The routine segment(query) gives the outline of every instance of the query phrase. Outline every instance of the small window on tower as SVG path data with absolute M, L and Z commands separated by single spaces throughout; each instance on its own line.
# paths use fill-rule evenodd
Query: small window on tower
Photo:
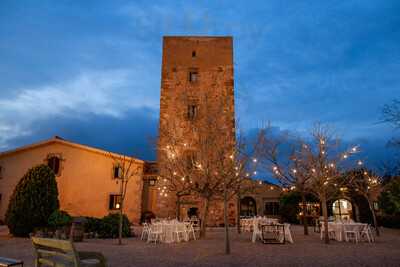
M 193 70 L 189 72 L 189 81 L 193 83 L 197 82 L 198 80 L 198 71 L 194 70 Z
M 119 165 L 114 165 L 113 168 L 113 179 L 116 179 L 121 178 L 122 169 L 121 168 Z
M 196 57 L 196 51 L 192 51 L 192 56 L 193 58 Z
M 190 120 L 194 120 L 197 116 L 198 111 L 198 107 L 195 105 L 188 105 L 187 116 L 188 119 Z
M 60 157 L 56 156 L 52 155 L 54 156 L 49 156 L 47 160 L 47 164 L 53 171 L 56 176 L 59 176 L 60 174 Z
M 0 179 L 4 178 L 3 177 L 3 169 L 1 165 L 0 167 Z

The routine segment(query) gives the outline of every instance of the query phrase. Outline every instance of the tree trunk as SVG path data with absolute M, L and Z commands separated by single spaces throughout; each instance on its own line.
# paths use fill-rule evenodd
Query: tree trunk
M 118 237 L 119 239 L 118 244 L 121 245 L 122 245 L 122 232 L 123 218 L 122 207 L 122 203 L 119 205 L 121 205 L 119 213 L 119 226 Z
M 206 235 L 206 223 L 208 215 L 209 209 L 209 198 L 205 198 L 204 201 L 204 208 L 201 220 L 201 224 L 200 237 L 204 238 Z
M 302 190 L 301 194 L 302 204 L 303 222 L 304 230 L 304 235 L 308 235 L 308 223 L 306 215 L 307 214 L 306 205 L 306 200 L 304 192 Z
M 329 240 L 328 225 L 328 216 L 327 205 L 326 198 L 324 195 L 321 199 L 322 210 L 324 219 L 324 230 L 325 228 L 324 235 L 324 240 L 326 244 L 329 244 Z
M 224 237 L 225 245 L 225 254 L 230 254 L 230 247 L 229 234 L 229 230 L 228 211 L 228 207 L 227 192 L 226 183 L 224 183 L 224 227 L 225 233 Z
M 369 198 L 368 196 L 367 199 L 371 213 L 372 213 L 373 223 L 376 231 L 376 235 L 378 236 L 380 235 L 379 228 L 377 222 L 375 211 L 373 207 L 372 203 Z
M 240 216 L 240 207 L 241 209 L 240 200 L 240 194 L 238 194 L 237 197 L 237 209 L 236 216 L 237 226 L 237 230 L 238 234 L 241 234 Z
M 176 217 L 179 222 L 180 220 L 180 212 L 181 196 L 177 195 L 176 208 Z

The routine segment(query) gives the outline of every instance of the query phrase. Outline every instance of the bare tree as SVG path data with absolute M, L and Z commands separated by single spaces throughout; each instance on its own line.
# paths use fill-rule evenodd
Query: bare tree
M 296 154 L 303 153 L 303 149 L 307 149 L 308 146 L 299 138 L 295 138 L 291 139 L 287 133 L 277 136 L 273 136 L 271 132 L 271 126 L 265 128 L 260 131 L 260 139 L 262 144 L 261 155 L 261 159 L 265 168 L 273 174 L 273 175 L 284 188 L 295 189 L 300 193 L 302 204 L 302 210 L 303 218 L 302 222 L 304 227 L 304 235 L 308 235 L 308 222 L 306 216 L 306 196 L 309 192 L 306 186 L 310 178 L 307 172 L 292 171 L 299 169 L 299 164 L 296 158 Z M 286 157 L 283 155 L 285 150 L 289 150 Z
M 284 165 L 280 164 L 279 157 L 285 157 L 279 154 L 278 146 L 274 143 L 265 149 L 265 157 L 270 164 L 271 170 L 277 179 L 284 185 L 292 189 L 296 189 L 300 190 L 304 193 L 310 193 L 316 196 L 320 200 L 324 219 L 324 228 L 328 230 L 328 217 L 327 202 L 336 196 L 342 186 L 343 181 L 340 178 L 346 167 L 343 163 L 346 160 L 353 154 L 359 150 L 356 146 L 346 151 L 341 152 L 339 139 L 333 137 L 330 130 L 326 126 L 318 125 L 311 131 L 311 137 L 308 142 L 307 139 L 299 139 L 292 144 L 291 151 L 287 157 L 287 163 Z M 329 243 L 328 231 L 325 231 L 325 242 Z M 359 160 L 357 164 L 363 164 Z M 306 224 L 305 226 L 305 234 L 306 232 Z
M 201 98 L 201 109 L 196 120 L 191 122 L 191 127 L 183 129 L 187 132 L 179 133 L 182 129 L 178 123 L 172 120 L 165 123 L 159 139 L 163 141 L 164 147 L 159 145 L 160 171 L 160 196 L 169 192 L 176 194 L 177 200 L 177 213 L 179 213 L 179 197 L 199 197 L 203 202 L 203 210 L 201 214 L 201 236 L 204 237 L 206 233 L 206 225 L 211 201 L 223 201 L 224 207 L 225 242 L 225 253 L 230 254 L 228 207 L 228 202 L 240 192 L 250 189 L 248 181 L 257 174 L 256 168 L 257 159 L 251 155 L 256 151 L 254 146 L 247 151 L 245 146 L 241 139 L 237 141 L 235 137 L 235 130 L 230 123 L 226 123 L 226 116 L 218 116 L 226 112 L 227 103 L 231 98 L 215 98 L 205 93 Z
M 362 196 L 367 200 L 369 207 L 373 220 L 374 228 L 375 226 L 377 236 L 379 236 L 379 230 L 376 217 L 375 210 L 373 206 L 373 197 L 380 191 L 382 179 L 378 176 L 369 171 L 362 169 L 357 170 L 349 171 L 344 176 L 346 183 L 351 190 L 354 194 L 358 194 Z
M 120 197 L 118 203 L 116 203 L 116 208 L 118 209 L 119 213 L 118 241 L 118 244 L 121 245 L 122 243 L 123 213 L 123 211 L 125 204 L 125 199 L 129 181 L 134 177 L 140 175 L 142 168 L 142 164 L 138 163 L 136 159 L 128 156 L 115 154 L 113 153 L 108 153 L 109 157 L 113 159 L 114 173 L 114 177 L 116 181 L 120 186 L 119 193 Z

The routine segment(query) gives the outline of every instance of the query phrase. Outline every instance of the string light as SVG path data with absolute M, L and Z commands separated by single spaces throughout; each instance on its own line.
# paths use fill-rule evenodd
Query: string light
M 232 159 L 235 157 L 232 155 L 228 156 Z
M 297 173 L 297 170 L 295 169 L 292 170 L 293 173 Z
M 331 162 L 329 166 L 332 168 L 334 168 L 335 165 L 332 163 Z
M 357 164 L 359 165 L 363 165 L 363 162 L 360 160 L 358 160 Z
M 256 163 L 257 161 L 257 159 L 255 158 L 253 158 L 253 162 Z
M 274 166 L 273 169 L 275 171 L 277 171 L 278 167 Z
M 184 181 L 185 181 L 185 177 L 182 177 L 181 180 Z
M 354 147 L 350 150 L 353 152 L 357 152 L 357 147 Z
M 174 171 L 173 174 L 174 176 L 177 175 L 177 172 Z
M 262 185 L 262 181 L 259 181 L 259 184 Z
M 310 170 L 314 173 L 317 171 L 315 170 L 317 169 L 313 168 Z
M 257 171 L 254 171 L 253 174 L 256 175 L 257 175 Z
M 346 155 L 345 153 L 343 156 L 344 159 L 347 159 L 348 157 L 347 153 Z
M 246 177 L 249 177 L 250 174 L 248 173 L 246 173 Z

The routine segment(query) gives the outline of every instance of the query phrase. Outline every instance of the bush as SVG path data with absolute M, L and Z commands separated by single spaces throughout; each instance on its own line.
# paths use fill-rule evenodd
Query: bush
M 378 220 L 378 225 L 389 228 L 400 228 L 400 214 L 396 214 L 398 215 L 387 215 L 381 216 L 377 218 Z
M 48 225 L 55 228 L 58 228 L 70 225 L 72 222 L 72 218 L 67 212 L 59 210 L 55 210 L 50 216 L 48 220 Z
M 86 222 L 84 225 L 84 231 L 87 233 L 97 233 L 100 231 L 102 220 L 98 218 L 92 217 L 86 217 Z
M 24 175 L 15 188 L 10 200 L 5 216 L 5 221 L 11 233 L 15 236 L 28 236 L 35 228 L 47 226 L 49 217 L 53 212 L 59 208 L 58 194 L 57 185 L 54 172 L 47 165 L 39 165 L 28 170 L 28 172 Z
M 395 214 L 400 215 L 400 177 L 396 177 L 391 180 L 385 186 L 378 199 L 380 208 L 382 209 L 385 214 L 390 215 Z
M 119 214 L 109 214 L 101 219 L 100 227 L 97 233 L 98 233 L 100 238 L 114 238 L 118 237 L 119 219 Z M 130 226 L 131 225 L 126 215 L 123 215 L 122 236 L 123 237 L 131 237 Z

